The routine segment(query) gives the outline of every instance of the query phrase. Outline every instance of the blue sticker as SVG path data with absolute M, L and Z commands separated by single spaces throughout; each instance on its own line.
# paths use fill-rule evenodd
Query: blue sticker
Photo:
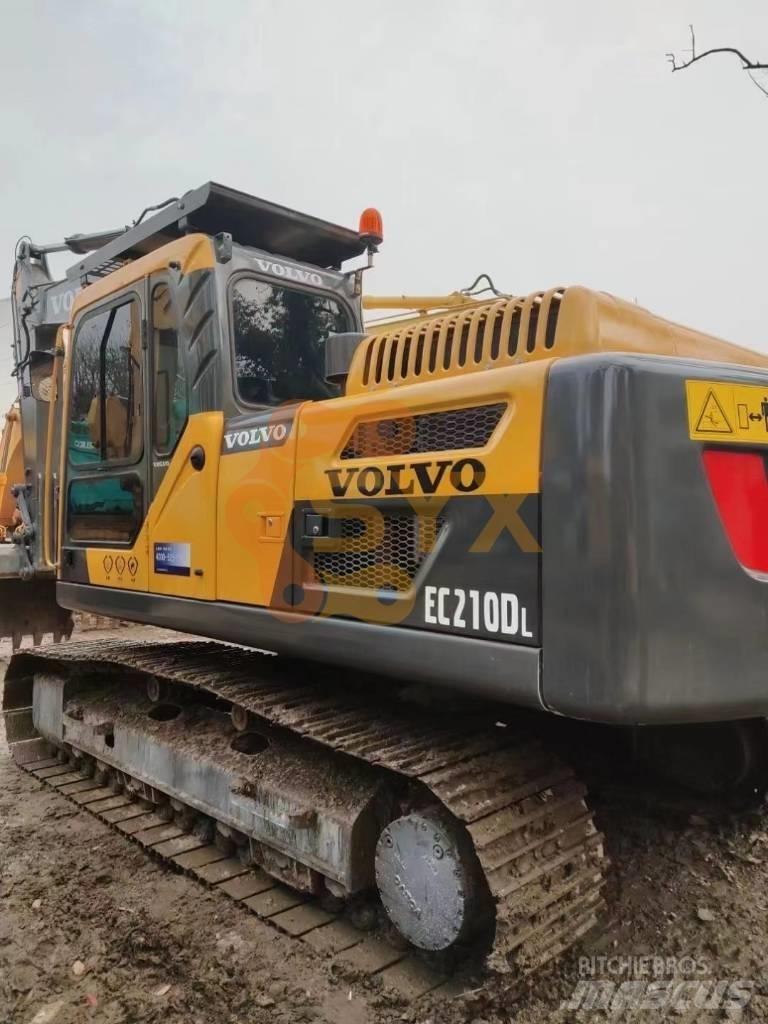
M 189 576 L 191 563 L 191 546 L 187 543 L 160 542 L 154 544 L 154 569 L 156 573 L 183 576 Z

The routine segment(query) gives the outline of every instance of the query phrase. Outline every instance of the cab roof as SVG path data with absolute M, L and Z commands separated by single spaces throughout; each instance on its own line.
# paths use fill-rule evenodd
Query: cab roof
M 244 246 L 251 246 L 288 258 L 322 267 L 340 267 L 345 261 L 363 253 L 366 245 L 357 232 L 213 182 L 209 182 L 173 201 L 152 216 L 140 221 L 69 269 L 66 277 L 77 279 L 101 277 L 124 264 L 147 254 L 174 239 L 196 232 L 212 236 L 224 232 L 231 234 L 234 241 Z

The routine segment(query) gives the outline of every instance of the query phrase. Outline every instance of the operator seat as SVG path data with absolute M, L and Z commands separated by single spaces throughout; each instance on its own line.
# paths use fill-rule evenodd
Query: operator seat
M 123 459 L 130 455 L 129 413 L 127 400 L 116 394 L 107 395 L 105 407 L 106 445 L 106 459 Z M 86 419 L 91 440 L 98 449 L 102 448 L 101 427 L 101 398 L 97 396 L 92 399 Z

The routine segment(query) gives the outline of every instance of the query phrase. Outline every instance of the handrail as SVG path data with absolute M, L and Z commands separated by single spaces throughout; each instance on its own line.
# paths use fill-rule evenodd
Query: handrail
M 365 295 L 362 299 L 363 309 L 392 309 L 425 311 L 435 309 L 449 308 L 471 304 L 476 301 L 473 296 L 460 292 L 454 292 L 444 295 L 415 295 L 385 296 Z
M 48 415 L 44 472 L 44 490 L 42 523 L 43 533 L 43 561 L 47 569 L 57 570 L 59 565 L 58 556 L 54 561 L 52 526 L 54 518 L 53 495 L 53 474 L 52 469 L 54 436 L 56 428 L 56 408 L 58 397 L 59 360 L 64 360 L 66 348 L 65 336 L 70 332 L 67 327 L 60 327 L 56 339 Z M 64 424 L 62 419 L 61 445 L 64 450 Z
M 69 327 L 63 327 L 61 334 L 63 353 L 63 362 L 62 379 L 63 395 L 61 407 L 61 415 L 59 469 L 59 478 L 60 496 L 58 512 L 57 550 L 57 568 L 61 561 L 61 551 L 64 534 L 66 498 L 64 488 L 66 476 L 68 453 L 68 431 L 71 402 L 71 383 L 73 348 L 73 329 Z

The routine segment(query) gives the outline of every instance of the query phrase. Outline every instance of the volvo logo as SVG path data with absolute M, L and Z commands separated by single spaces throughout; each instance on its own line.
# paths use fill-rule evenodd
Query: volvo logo
M 279 277 L 301 283 L 314 285 L 319 287 L 323 287 L 323 279 L 319 273 L 261 258 L 256 258 L 256 262 L 261 271 Z
M 382 494 L 388 496 L 405 496 L 417 493 L 428 495 L 435 494 L 444 480 L 458 493 L 470 493 L 476 491 L 483 483 L 486 473 L 483 463 L 476 458 L 464 458 L 457 460 L 438 460 L 433 462 L 345 468 L 325 470 L 334 497 L 344 498 L 353 486 L 360 495 L 371 497 Z
M 284 444 L 290 432 L 291 422 L 277 422 L 245 427 L 224 431 L 222 454 L 278 446 Z

